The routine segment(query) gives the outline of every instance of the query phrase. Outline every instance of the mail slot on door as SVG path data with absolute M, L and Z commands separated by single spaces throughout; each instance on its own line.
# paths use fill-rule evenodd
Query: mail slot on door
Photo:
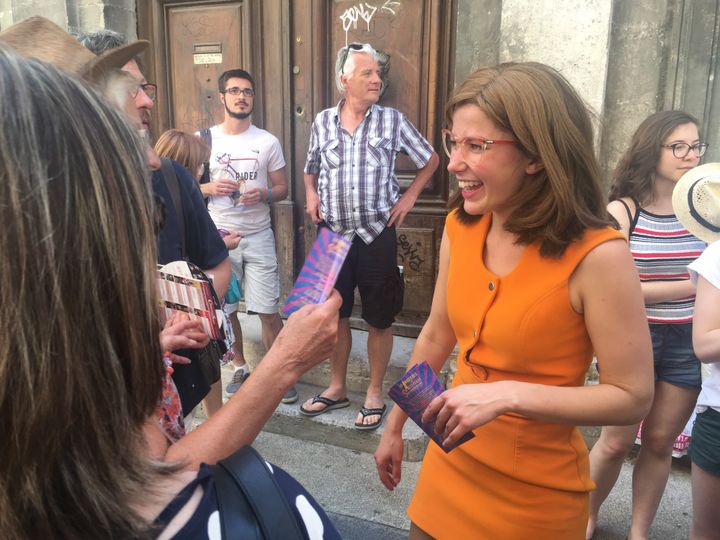
M 202 44 L 193 44 L 193 58 L 194 64 L 217 64 L 222 63 L 222 43 L 202 43 Z

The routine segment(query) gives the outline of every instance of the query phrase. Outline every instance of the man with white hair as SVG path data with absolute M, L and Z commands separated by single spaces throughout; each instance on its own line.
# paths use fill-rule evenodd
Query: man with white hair
M 429 143 L 400 111 L 378 105 L 382 87 L 380 55 L 371 45 L 353 43 L 339 50 L 336 65 L 336 83 L 343 97 L 338 105 L 319 113 L 313 123 L 304 176 L 307 211 L 314 223 L 350 238 L 353 243 L 336 285 L 343 298 L 338 333 L 338 343 L 332 358 L 330 387 L 305 403 L 299 409 L 304 415 L 313 416 L 349 405 L 346 384 L 347 365 L 351 346 L 350 316 L 357 286 L 362 302 L 362 317 L 368 324 L 368 356 L 370 367 L 370 380 L 364 403 L 355 423 L 357 429 L 367 430 L 379 427 L 385 412 L 382 388 L 383 379 L 393 346 L 392 323 L 402 308 L 404 286 L 397 265 L 396 226 L 400 226 L 437 167 L 439 160 Z M 402 196 L 394 173 L 397 152 L 406 153 L 419 169 L 415 178 Z

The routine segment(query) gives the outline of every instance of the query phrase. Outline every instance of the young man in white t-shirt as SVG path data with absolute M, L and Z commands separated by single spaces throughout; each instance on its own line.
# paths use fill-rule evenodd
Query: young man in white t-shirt
M 248 313 L 257 313 L 261 319 L 263 343 L 268 351 L 283 326 L 278 311 L 280 289 L 274 236 L 271 228 L 270 203 L 286 198 L 288 190 L 283 153 L 278 139 L 268 132 L 252 125 L 250 117 L 253 111 L 255 88 L 252 76 L 244 70 L 234 69 L 223 73 L 218 80 L 220 100 L 225 110 L 223 123 L 210 128 L 212 151 L 210 162 L 210 182 L 200 186 L 203 194 L 208 200 L 208 211 L 218 229 L 239 233 L 242 238 L 238 247 L 229 251 L 233 270 L 241 283 Z M 237 310 L 237 305 L 228 306 L 235 337 L 235 375 L 226 389 L 228 393 L 234 393 L 249 374 L 243 355 L 241 329 L 237 316 L 232 316 Z M 283 398 L 284 404 L 297 401 L 297 392 L 293 387 Z

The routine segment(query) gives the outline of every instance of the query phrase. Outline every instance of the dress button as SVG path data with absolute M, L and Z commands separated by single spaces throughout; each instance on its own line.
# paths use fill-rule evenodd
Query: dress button
M 477 331 L 473 331 L 473 338 L 476 338 L 477 336 Z
M 492 281 L 490 281 L 488 285 L 489 290 L 492 291 L 494 290 L 495 286 L 494 282 Z

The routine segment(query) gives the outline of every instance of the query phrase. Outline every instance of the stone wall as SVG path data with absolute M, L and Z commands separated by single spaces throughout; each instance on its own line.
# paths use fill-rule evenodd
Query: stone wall
M 529 0 L 457 0 L 454 83 L 458 85 L 475 67 L 505 61 L 539 61 L 554 66 L 571 82 L 598 116 L 597 145 L 606 184 L 619 157 L 639 123 L 650 114 L 663 109 L 682 108 L 701 119 L 703 138 L 712 145 L 704 161 L 720 161 L 720 91 L 714 83 L 717 66 L 717 54 L 719 31 L 718 0 L 566 0 L 560 9 L 556 2 Z
M 109 28 L 124 33 L 131 39 L 135 39 L 137 35 L 136 0 L 0 0 L 0 30 L 28 17 L 35 15 L 41 15 L 53 21 L 61 27 L 86 31 L 93 31 L 104 28 Z

